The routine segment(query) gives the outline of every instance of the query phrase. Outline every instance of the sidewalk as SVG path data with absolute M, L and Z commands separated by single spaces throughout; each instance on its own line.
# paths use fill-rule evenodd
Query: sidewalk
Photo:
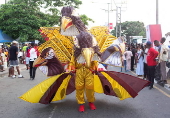
M 167 79 L 167 83 L 169 84 L 165 84 L 165 86 L 164 87 L 169 90 L 170 90 L 170 79 Z
M 9 69 L 9 67 L 3 69 L 6 71 L 0 72 L 0 78 L 3 77 L 8 77 Z M 24 64 L 19 64 L 19 69 L 21 70 L 26 69 L 26 65 Z M 15 69 L 15 73 L 17 73 L 16 68 Z

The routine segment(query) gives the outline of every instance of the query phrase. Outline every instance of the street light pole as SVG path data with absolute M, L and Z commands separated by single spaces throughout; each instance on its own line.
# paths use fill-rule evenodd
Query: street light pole
M 158 8 L 158 0 L 156 0 L 156 24 L 158 24 L 158 18 L 159 20 L 158 15 L 159 17 Z

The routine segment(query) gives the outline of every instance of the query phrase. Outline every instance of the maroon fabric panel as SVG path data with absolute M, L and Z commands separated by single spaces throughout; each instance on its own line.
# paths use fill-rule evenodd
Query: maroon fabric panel
M 64 68 L 60 61 L 55 57 L 51 59 L 48 59 L 48 61 L 46 65 L 48 66 L 48 74 L 46 75 L 51 76 L 52 76 L 60 74 L 64 72 Z
M 100 73 L 96 73 L 100 79 L 104 92 L 104 94 L 109 95 L 116 96 L 117 98 L 117 96 L 112 87 L 110 83 L 105 77 L 103 77 L 105 76 Z
M 66 95 L 70 94 L 71 93 L 75 90 L 75 73 L 71 74 L 73 76 L 71 77 L 66 90 Z
M 57 91 L 60 86 L 65 78 L 70 74 L 68 73 L 66 73 L 62 75 L 48 88 L 48 89 L 42 97 L 39 102 L 40 103 L 45 104 L 49 104 L 51 102 Z
M 114 74 L 108 71 L 105 71 L 105 73 L 106 73 L 116 81 L 130 94 L 133 98 L 138 95 L 136 91 L 132 89 L 129 85 L 120 78 Z
M 108 73 L 112 73 L 118 77 L 128 85 L 137 93 L 145 87 L 150 84 L 150 82 L 136 77 L 134 76 L 122 73 L 113 71 L 108 72 L 110 71 L 106 72 Z

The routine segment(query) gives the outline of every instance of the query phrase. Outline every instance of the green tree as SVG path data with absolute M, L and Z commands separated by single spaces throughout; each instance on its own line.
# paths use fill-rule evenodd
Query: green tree
M 21 41 L 25 41 L 38 39 L 42 39 L 38 31 L 39 27 L 44 26 L 49 26 L 49 24 L 48 20 L 44 19 L 47 18 L 46 17 L 43 13 L 35 11 L 35 10 L 30 8 L 28 5 L 24 4 L 10 5 L 12 4 L 5 4 L 7 5 L 2 5 L 0 11 L 0 29 L 2 29 L 5 33 L 9 35 L 13 38 L 15 39 L 19 37 L 20 37 Z M 43 19 L 41 18 L 45 18 Z
M 90 17 L 89 19 L 86 15 L 82 14 L 84 15 L 80 15 L 81 20 L 83 21 L 85 25 L 88 25 L 89 20 L 90 21 L 94 23 L 94 22 Z
M 146 37 L 146 33 L 145 29 L 144 24 L 143 22 L 135 21 L 127 21 L 122 23 L 121 22 L 121 34 L 125 36 L 126 36 L 127 40 L 129 37 L 130 36 L 141 36 Z M 115 29 L 111 31 L 112 35 L 116 35 L 116 26 Z M 118 24 L 118 28 L 120 25 L 120 24 Z M 119 32 L 118 33 L 119 35 Z
M 11 0 L 8 4 L 2 5 L 0 7 L 0 29 L 10 36 L 14 39 L 18 38 L 19 37 L 21 42 L 27 41 L 31 41 L 37 39 L 41 41 L 42 42 L 43 40 L 38 30 L 41 27 L 51 27 L 59 24 L 59 20 L 61 15 L 58 7 L 60 7 L 66 5 L 71 5 L 75 7 L 78 7 L 82 2 L 78 0 Z M 93 21 L 85 15 L 82 15 L 81 17 L 84 22 L 88 25 L 88 21 Z M 46 8 L 47 12 L 41 12 L 40 8 Z M 57 6 L 57 10 L 56 8 Z

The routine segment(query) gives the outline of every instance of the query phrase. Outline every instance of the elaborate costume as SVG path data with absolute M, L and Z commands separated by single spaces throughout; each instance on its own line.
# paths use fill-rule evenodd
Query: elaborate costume
M 136 97 L 138 92 L 150 82 L 129 75 L 112 71 L 106 71 L 104 67 L 98 63 L 102 63 L 111 64 L 117 66 L 121 66 L 121 54 L 124 50 L 121 44 L 122 42 L 118 40 L 120 44 L 111 44 L 117 38 L 107 33 L 107 29 L 104 27 L 94 27 L 88 32 L 84 25 L 81 21 L 79 17 L 73 15 L 74 8 L 70 7 L 65 7 L 62 9 L 61 28 L 41 28 L 41 32 L 43 36 L 47 37 L 47 41 L 38 48 L 41 53 L 39 58 L 35 60 L 34 65 L 35 67 L 39 67 L 42 72 L 48 76 L 53 76 L 42 82 L 21 96 L 20 98 L 28 102 L 35 103 L 40 103 L 47 104 L 53 101 L 63 100 L 66 96 L 76 90 L 76 98 L 79 105 L 80 103 L 79 111 L 84 111 L 84 95 L 84 91 L 86 92 L 86 96 L 89 103 L 89 105 L 92 110 L 96 109 L 93 103 L 95 100 L 94 94 L 95 92 L 118 97 L 121 100 L 131 97 Z

